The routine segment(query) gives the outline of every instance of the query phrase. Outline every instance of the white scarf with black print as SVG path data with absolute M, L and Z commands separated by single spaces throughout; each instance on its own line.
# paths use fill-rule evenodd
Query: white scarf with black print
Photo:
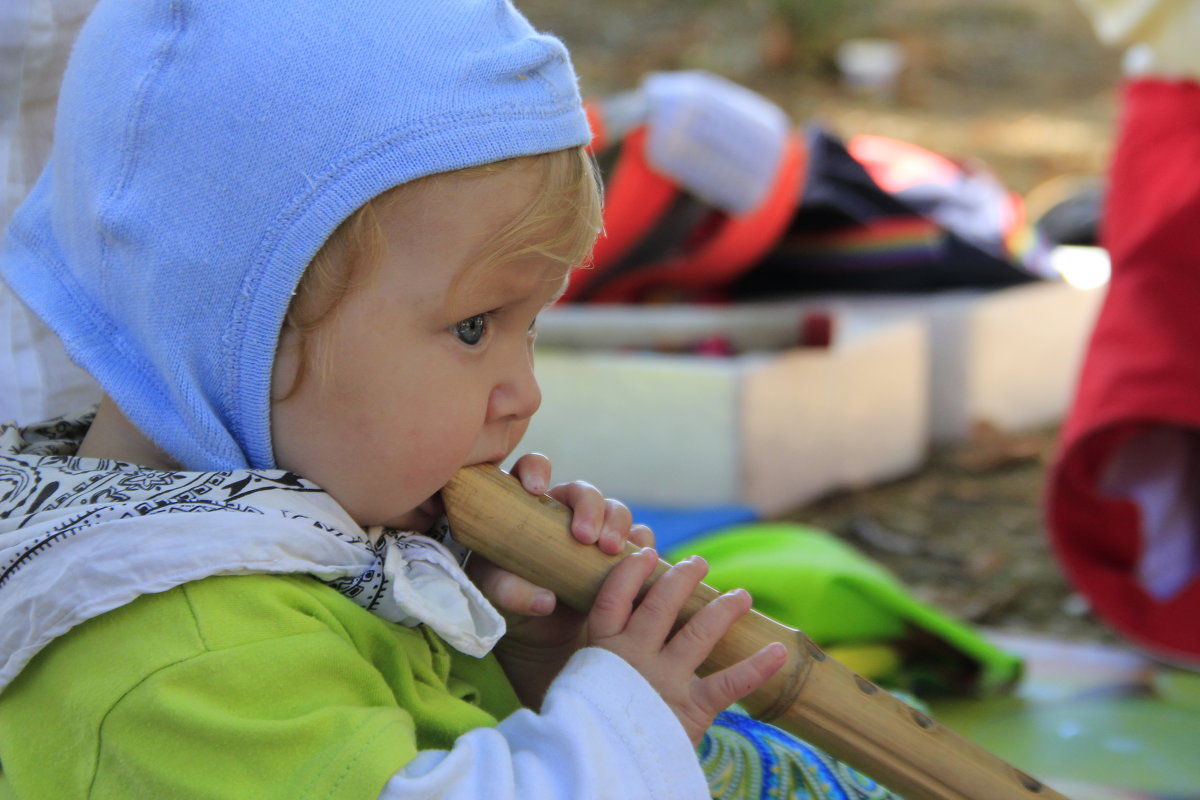
M 0 689 L 7 685 L 40 649 L 76 625 L 146 595 L 211 576 L 262 573 L 312 574 L 378 616 L 406 626 L 426 625 L 457 650 L 476 657 L 486 654 L 505 631 L 504 620 L 463 573 L 459 559 L 465 553 L 450 537 L 444 521 L 427 535 L 380 528 L 363 530 L 320 488 L 292 473 L 279 470 L 238 470 L 223 472 L 175 472 L 151 469 L 123 462 L 73 456 L 93 417 L 93 412 L 24 427 L 0 424 Z

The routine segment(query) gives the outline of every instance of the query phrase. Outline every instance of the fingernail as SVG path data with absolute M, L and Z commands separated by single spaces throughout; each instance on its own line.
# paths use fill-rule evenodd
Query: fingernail
M 531 602 L 531 610 L 534 614 L 541 615 L 545 615 L 552 612 L 555 604 L 555 597 L 553 593 L 548 591 L 540 591 L 534 597 Z
M 619 537 L 615 532 L 607 530 L 601 533 L 600 540 L 601 544 L 610 548 L 619 547 L 620 544 Z

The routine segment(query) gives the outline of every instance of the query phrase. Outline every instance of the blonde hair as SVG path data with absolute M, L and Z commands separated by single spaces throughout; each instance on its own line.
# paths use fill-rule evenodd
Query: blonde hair
M 383 259 L 386 252 L 385 239 L 377 211 L 394 198 L 418 190 L 429 182 L 452 176 L 470 177 L 499 174 L 508 170 L 526 167 L 536 169 L 539 187 L 532 202 L 494 235 L 471 261 L 474 267 L 490 267 L 532 257 L 546 257 L 570 269 L 586 262 L 601 228 L 601 182 L 594 162 L 583 146 L 544 154 L 515 158 L 428 176 L 397 186 L 368 201 L 344 220 L 317 252 L 302 276 L 285 316 L 284 327 L 298 334 L 297 370 L 287 391 L 279 400 L 286 399 L 296 392 L 310 370 L 327 373 L 318 341 L 320 332 L 336 312 L 342 301 Z

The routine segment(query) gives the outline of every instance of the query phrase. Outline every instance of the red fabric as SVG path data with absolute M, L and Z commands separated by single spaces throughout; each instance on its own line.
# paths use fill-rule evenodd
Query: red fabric
M 744 214 L 733 216 L 714 211 L 708 224 L 698 231 L 694 241 L 685 243 L 679 255 L 654 263 L 647 263 L 587 294 L 589 302 L 604 303 L 640 302 L 652 298 L 659 289 L 675 299 L 719 299 L 721 290 L 767 253 L 780 240 L 799 202 L 808 154 L 799 132 L 790 133 L 776 178 L 762 203 Z M 625 137 L 619 159 L 606 189 L 603 235 L 597 241 L 590 266 L 574 272 L 561 302 L 574 302 L 648 234 L 656 221 L 667 211 L 680 189 L 669 179 L 654 170 L 645 157 L 645 128 L 636 128 Z
M 602 110 L 596 103 L 584 101 L 584 108 L 592 135 L 592 138 L 588 145 L 588 149 L 593 155 L 602 151 L 609 146 L 607 129 Z
M 1120 133 L 1112 163 L 1102 239 L 1113 260 L 1113 279 L 1092 335 L 1073 406 L 1065 422 L 1060 453 L 1049 480 L 1047 511 L 1052 544 L 1069 578 L 1108 623 L 1145 649 L 1171 660 L 1200 665 L 1200 579 L 1167 601 L 1158 602 L 1138 584 L 1135 571 L 1142 540 L 1138 507 L 1132 503 L 1100 494 L 1097 481 L 1120 444 L 1147 425 L 1169 424 L 1200 430 L 1200 85 L 1187 81 L 1139 80 L 1125 86 Z
M 604 231 L 595 244 L 591 264 L 574 272 L 561 302 L 574 302 L 590 283 L 603 273 L 605 268 L 616 263 L 641 240 L 670 206 L 679 190 L 671 180 L 652 169 L 645 157 L 645 127 L 639 127 L 625 135 L 620 157 L 605 190 Z
M 876 183 L 886 192 L 896 194 L 915 185 L 926 183 L 951 184 L 958 179 L 962 171 L 960 167 L 948 158 L 911 143 L 877 135 L 860 134 L 850 138 L 846 143 L 847 150 L 868 172 Z
M 847 150 L 866 170 L 876 184 L 886 192 L 896 195 L 921 184 L 938 184 L 949 187 L 954 186 L 966 177 L 974 178 L 982 168 L 968 163 L 957 163 L 946 157 L 911 143 L 877 135 L 860 134 L 852 137 L 846 143 Z M 1000 207 L 1002 231 L 1006 239 L 1020 231 L 1025 223 L 1024 199 L 1016 192 L 1007 192 L 1003 203 Z
M 794 133 L 788 139 L 776 179 L 767 195 L 759 205 L 742 215 L 733 216 L 721 214 L 711 232 L 676 257 L 637 271 L 616 281 L 595 296 L 597 302 L 625 302 L 642 299 L 657 286 L 674 287 L 680 295 L 701 298 L 711 295 L 719 297 L 721 290 L 762 257 L 778 242 L 792 217 L 799 199 L 805 164 L 805 147 L 798 134 Z

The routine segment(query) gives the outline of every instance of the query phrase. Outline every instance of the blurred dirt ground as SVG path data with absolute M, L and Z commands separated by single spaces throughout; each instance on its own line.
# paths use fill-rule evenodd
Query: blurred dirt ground
M 918 473 L 888 484 L 837 494 L 791 512 L 787 517 L 832 531 L 891 569 L 922 599 L 970 623 L 1010 633 L 1031 633 L 1078 641 L 1116 642 L 1115 636 L 1092 616 L 1084 599 L 1070 590 L 1050 552 L 1043 522 L 1042 501 L 1045 474 L 1056 444 L 1057 428 L 1028 433 L 1005 434 L 981 426 L 973 440 L 964 445 L 936 450 Z
M 734 4 L 707 0 L 516 0 L 536 25 L 560 35 L 570 48 L 586 94 L 601 95 L 635 86 L 645 73 L 656 70 L 709 69 L 756 90 L 778 103 L 798 123 L 816 121 L 845 136 L 868 132 L 903 139 L 957 158 L 982 160 L 1038 212 L 1039 187 L 1060 176 L 1101 175 L 1109 153 L 1119 79 L 1119 55 L 1097 44 L 1085 18 L 1071 0 L 748 0 Z M 1048 549 L 1040 508 L 1046 467 L 1053 453 L 1056 429 L 1005 435 L 981 425 L 971 443 L 933 452 L 922 471 L 896 482 L 829 497 L 786 515 L 836 532 L 894 570 L 917 595 L 963 619 L 991 628 L 1091 641 L 1114 640 L 1065 583 Z M 879 37 L 898 43 L 905 64 L 891 90 L 868 92 L 845 87 L 837 67 L 837 48 L 846 38 Z

